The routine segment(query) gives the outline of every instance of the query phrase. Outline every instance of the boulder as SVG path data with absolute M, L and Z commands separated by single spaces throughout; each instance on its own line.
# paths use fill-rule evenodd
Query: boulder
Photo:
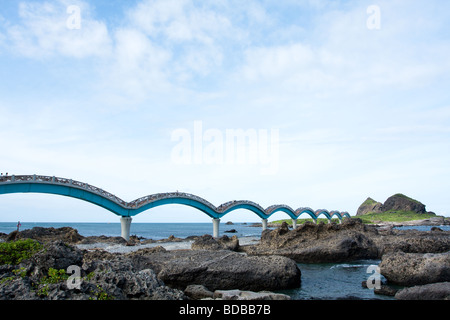
M 438 282 L 440 283 L 435 283 L 423 285 L 415 286 L 407 288 L 400 290 L 396 293 L 395 298 L 399 300 L 450 300 L 450 282 Z
M 373 259 L 378 257 L 378 251 L 369 234 L 377 234 L 376 228 L 365 226 L 360 219 L 345 219 L 342 224 L 325 224 L 321 223 L 317 224 L 307 222 L 301 225 L 294 230 L 289 230 L 288 225 L 283 223 L 279 228 L 272 230 L 267 230 L 262 233 L 261 240 L 258 245 L 243 247 L 240 249 L 252 255 L 281 255 L 289 257 L 298 262 L 309 263 L 339 262 L 360 259 Z
M 420 285 L 438 282 L 445 282 L 450 281 L 450 252 L 442 253 L 429 253 L 427 254 L 396 252 L 383 255 L 381 262 L 379 265 L 381 273 L 388 281 L 390 283 L 407 286 Z
M 260 243 L 256 245 L 241 246 L 239 250 L 251 255 L 282 255 L 301 263 L 314 263 L 341 262 L 362 259 L 380 259 L 383 254 L 399 251 L 417 253 L 442 253 L 450 250 L 450 232 L 437 230 L 429 231 L 405 230 L 396 230 L 391 228 L 387 230 L 380 230 L 376 226 L 366 225 L 358 218 L 346 218 L 341 225 L 333 223 L 329 224 L 307 222 L 298 226 L 297 229 L 291 230 L 284 224 L 274 230 L 263 230 Z
M 139 258 L 141 267 L 151 268 L 165 284 L 175 288 L 183 289 L 192 284 L 200 284 L 212 290 L 223 289 L 236 289 L 257 291 L 264 290 L 279 290 L 300 287 L 301 274 L 295 261 L 287 258 L 278 256 L 256 257 L 251 257 L 231 251 L 225 250 L 181 250 L 177 251 L 157 252 L 137 258 L 135 254 L 133 259 Z
M 27 238 L 36 240 L 40 242 L 48 242 L 60 240 L 70 244 L 72 243 L 76 243 L 85 238 L 80 235 L 76 229 L 69 227 L 56 228 L 50 227 L 51 228 L 38 227 L 34 227 L 31 229 L 27 229 L 19 232 L 13 231 L 15 239 L 27 239 Z M 9 235 L 12 236 L 12 234 Z

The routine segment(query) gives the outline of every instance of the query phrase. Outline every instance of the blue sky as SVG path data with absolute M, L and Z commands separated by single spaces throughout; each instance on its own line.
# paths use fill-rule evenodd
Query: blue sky
M 356 213 L 358 206 L 369 196 L 382 202 L 395 193 L 403 193 L 424 202 L 429 210 L 449 217 L 450 165 L 450 4 L 443 1 L 292 1 L 192 1 L 188 0 L 98 1 L 59 0 L 55 1 L 3 1 L 0 7 L 0 130 L 0 171 L 18 174 L 40 174 L 73 178 L 105 189 L 128 201 L 148 194 L 179 190 L 199 195 L 216 205 L 235 199 L 249 199 L 265 207 L 282 202 L 294 208 L 305 206 Z M 109 212 L 78 200 L 47 195 L 17 194 L 1 196 L 0 221 L 119 221 Z M 193 158 L 195 141 L 200 142 L 204 152 L 226 144 L 227 129 L 256 132 L 260 147 L 265 147 L 273 170 L 264 171 L 268 164 L 258 152 L 256 162 L 208 162 L 208 154 L 200 153 L 200 162 L 177 163 L 173 157 L 174 149 L 186 142 L 172 138 L 179 129 L 190 134 Z M 194 209 L 178 206 L 158 207 L 137 216 L 132 221 L 145 222 L 179 221 L 188 222 L 211 221 L 208 217 Z M 236 211 L 222 219 L 236 221 L 258 221 L 257 216 L 245 211 Z M 80 28 L 68 28 L 68 6 L 76 6 L 80 13 Z M 373 13 L 366 11 L 373 4 L 379 11 L 379 24 L 376 29 L 367 27 Z M 264 133 L 279 133 L 276 145 L 264 142 Z M 195 122 L 202 125 L 201 139 L 195 138 Z M 224 148 L 223 160 L 230 155 Z M 285 218 L 281 212 L 272 218 Z

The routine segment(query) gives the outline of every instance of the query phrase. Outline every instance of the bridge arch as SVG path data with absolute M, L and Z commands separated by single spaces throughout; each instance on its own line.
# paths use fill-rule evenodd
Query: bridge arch
M 132 207 L 130 211 L 130 216 L 134 216 L 138 214 L 153 208 L 164 205 L 171 204 L 176 204 L 189 206 L 199 210 L 214 219 L 219 219 L 220 215 L 212 208 L 201 201 L 194 199 L 181 196 L 177 197 L 164 198 L 162 197 L 153 201 L 148 202 L 139 206 Z
M 328 210 L 324 209 L 320 209 L 316 210 L 315 214 L 318 219 L 320 215 L 325 215 L 325 217 L 329 220 L 331 220 L 331 216 Z
M 122 236 L 128 240 L 129 236 L 131 217 L 150 209 L 158 206 L 170 204 L 177 204 L 189 206 L 197 209 L 204 213 L 213 219 L 214 231 L 214 236 L 218 237 L 218 226 L 220 219 L 228 213 L 238 209 L 246 209 L 258 215 L 262 219 L 264 230 L 267 226 L 267 219 L 273 214 L 277 212 L 283 212 L 293 219 L 295 227 L 295 221 L 301 214 L 306 213 L 315 220 L 321 215 L 325 215 L 330 221 L 335 214 L 341 220 L 344 216 L 351 217 L 347 212 L 331 211 L 324 209 L 314 210 L 307 207 L 303 207 L 293 210 L 290 206 L 284 205 L 272 205 L 265 209 L 258 204 L 254 202 L 246 200 L 230 201 L 216 207 L 205 199 L 191 194 L 179 192 L 152 194 L 135 200 L 130 202 L 127 202 L 108 192 L 88 184 L 70 179 L 46 176 L 30 175 L 22 176 L 0 176 L 0 194 L 19 193 L 42 193 L 58 195 L 75 198 L 81 200 L 97 205 L 121 217 L 122 227 Z
M 297 219 L 304 213 L 308 214 L 312 219 L 316 220 L 317 218 L 314 210 L 308 207 L 303 207 L 305 208 L 301 208 L 297 209 Z
M 73 198 L 85 201 L 101 207 L 119 216 L 130 216 L 130 210 L 119 204 L 92 191 L 80 189 L 74 186 L 67 185 L 47 184 L 24 182 L 17 182 L 19 183 L 5 184 L 0 184 L 0 194 L 27 193 L 37 193 L 50 194 L 64 196 Z

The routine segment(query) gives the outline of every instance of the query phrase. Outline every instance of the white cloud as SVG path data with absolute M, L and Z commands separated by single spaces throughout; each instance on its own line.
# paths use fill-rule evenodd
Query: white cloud
M 152 41 L 157 42 L 159 46 L 172 52 L 172 59 L 166 67 L 172 71 L 171 75 L 175 81 L 180 80 L 190 80 L 197 75 L 206 76 L 221 66 L 223 58 L 222 42 L 236 35 L 235 31 L 228 17 L 211 9 L 206 5 L 186 0 L 171 0 L 167 1 L 144 1 L 127 13 L 131 26 L 141 31 Z
M 304 38 L 297 38 L 284 44 L 269 43 L 257 46 L 251 46 L 245 50 L 245 61 L 234 77 L 240 80 L 244 79 L 253 86 L 270 86 L 271 92 L 283 91 L 312 93 L 319 92 L 332 92 L 337 95 L 348 94 L 364 94 L 381 90 L 421 88 L 440 76 L 448 74 L 450 65 L 446 56 L 450 48 L 444 39 L 435 38 L 431 41 L 424 41 L 424 36 L 436 37 L 432 35 L 443 27 L 439 22 L 425 23 L 424 18 L 432 16 L 436 11 L 427 7 L 424 14 L 422 10 L 426 4 L 415 2 L 407 6 L 405 11 L 401 5 L 383 1 L 380 5 L 382 14 L 382 25 L 380 30 L 369 30 L 366 26 L 367 15 L 366 10 L 367 6 L 362 3 L 343 9 L 330 5 L 321 14 L 316 16 L 314 23 Z M 239 81 L 241 87 L 246 81 Z M 417 31 L 416 35 L 411 31 Z
M 44 2 L 35 3 L 21 2 L 19 5 L 19 16 L 21 20 L 19 24 L 7 24 L 5 33 L 7 38 L 7 42 L 13 50 L 24 56 L 37 59 L 42 58 L 49 58 L 61 55 L 63 56 L 80 59 L 93 56 L 98 57 L 104 57 L 109 54 L 111 43 L 106 25 L 91 18 L 90 8 L 86 3 L 79 2 L 81 17 L 81 29 L 69 29 L 66 21 L 70 18 L 70 14 L 66 12 L 69 5 L 67 1 L 60 0 L 52 3 Z
M 1 116 L 10 119 L 20 119 L 0 128 L 1 145 L 10 151 L 2 157 L 2 165 L 21 171 L 68 176 L 97 185 L 128 200 L 150 193 L 177 189 L 198 194 L 216 204 L 236 198 L 248 198 L 267 206 L 279 201 L 295 207 L 305 205 L 350 211 L 373 192 L 420 192 L 421 185 L 407 176 L 412 172 L 423 170 L 419 177 L 424 181 L 428 172 L 435 178 L 428 183 L 438 185 L 444 191 L 448 180 L 438 181 L 438 173 L 448 174 L 444 166 L 448 157 L 448 107 L 443 107 L 450 66 L 448 58 L 449 47 L 441 37 L 443 13 L 431 22 L 421 19 L 422 4 L 414 2 L 402 12 L 403 5 L 380 1 L 382 17 L 380 30 L 371 31 L 366 28 L 366 5 L 354 2 L 311 1 L 307 2 L 286 1 L 288 9 L 300 8 L 307 21 L 286 10 L 284 2 L 231 1 L 205 2 L 186 0 L 141 1 L 126 12 L 115 15 L 124 19 L 108 24 L 102 12 L 95 12 L 92 3 L 73 1 L 82 8 L 81 30 L 68 30 L 66 24 L 66 8 L 72 1 L 61 0 L 49 3 L 25 2 L 20 6 L 19 19 L 7 18 L 0 21 L 0 46 L 16 60 L 49 72 L 43 74 L 39 90 L 35 89 L 33 96 L 2 91 Z M 171 130 L 181 126 L 187 128 L 197 119 L 202 120 L 206 127 L 224 132 L 228 129 L 280 129 L 280 171 L 271 176 L 260 176 L 260 167 L 207 165 L 175 166 L 171 161 Z M 68 78 L 71 72 L 80 80 L 69 99 L 65 94 L 72 83 L 59 81 L 54 59 L 67 64 Z M 20 87 L 24 94 L 31 85 L 24 80 Z M 421 25 L 410 29 L 409 24 L 416 21 Z M 438 200 L 439 208 L 445 207 L 445 200 Z M 425 17 L 434 17 L 428 8 Z M 424 164 L 432 166 L 433 170 L 424 169 Z
M 114 57 L 110 65 L 106 65 L 105 76 L 105 83 L 111 83 L 116 86 L 114 89 L 124 91 L 131 97 L 138 97 L 145 96 L 145 92 L 163 91 L 167 88 L 168 82 L 168 74 L 166 68 L 171 59 L 171 52 L 161 47 L 154 43 L 140 31 L 128 28 L 116 29 L 115 37 Z
M 230 33 L 231 23 L 227 17 L 218 12 L 213 11 L 204 3 L 195 3 L 190 0 L 183 0 L 147 1 L 141 2 L 136 8 L 129 10 L 129 20 L 137 27 L 144 31 L 149 37 L 154 38 L 160 37 L 163 43 L 165 38 L 169 41 L 180 42 L 190 42 L 194 41 L 203 44 L 211 44 L 217 41 L 217 35 L 219 38 Z

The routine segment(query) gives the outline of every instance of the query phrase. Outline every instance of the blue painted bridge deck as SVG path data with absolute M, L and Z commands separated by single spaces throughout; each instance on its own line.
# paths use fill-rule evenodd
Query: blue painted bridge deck
M 230 212 L 239 209 L 246 209 L 252 211 L 262 219 L 263 229 L 267 228 L 267 219 L 273 214 L 279 211 L 286 213 L 293 221 L 295 229 L 297 217 L 305 213 L 316 221 L 320 215 L 324 215 L 330 222 L 335 215 L 340 221 L 345 217 L 350 217 L 349 212 L 329 211 L 325 209 L 314 210 L 308 207 L 301 207 L 295 210 L 289 206 L 283 204 L 271 205 L 265 209 L 258 204 L 248 200 L 235 200 L 224 203 L 217 207 L 201 197 L 192 194 L 180 192 L 173 192 L 153 194 L 139 198 L 130 202 L 127 202 L 104 190 L 86 183 L 60 177 L 36 175 L 14 175 L 10 176 L 0 176 L 0 194 L 23 193 L 41 193 L 65 196 L 83 200 L 101 207 L 121 217 L 122 229 L 122 237 L 129 240 L 131 217 L 155 207 L 168 204 L 178 204 L 193 207 L 201 211 L 213 219 L 213 236 L 217 237 L 219 233 L 219 223 L 221 218 Z

